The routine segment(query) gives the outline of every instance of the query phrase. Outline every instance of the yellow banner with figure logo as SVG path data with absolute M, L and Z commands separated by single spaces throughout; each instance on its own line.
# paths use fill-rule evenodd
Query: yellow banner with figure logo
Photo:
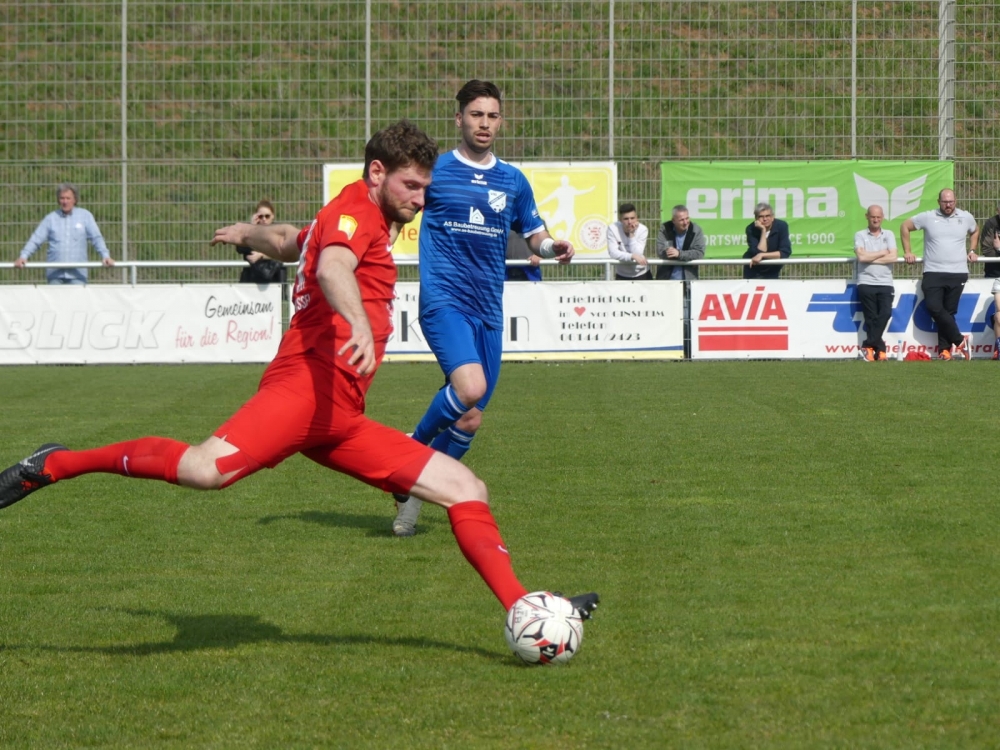
M 527 162 L 513 164 L 525 174 L 533 190 L 539 213 L 552 236 L 557 239 L 568 239 L 574 246 L 576 253 L 584 257 L 606 257 L 607 226 L 616 217 L 617 181 L 615 162 Z M 363 163 L 325 164 L 323 170 L 323 205 L 333 199 L 343 188 L 361 177 L 363 170 Z M 416 258 L 418 254 L 418 242 L 421 214 L 417 213 L 415 220 L 404 227 L 393 248 L 393 256 L 399 258 Z

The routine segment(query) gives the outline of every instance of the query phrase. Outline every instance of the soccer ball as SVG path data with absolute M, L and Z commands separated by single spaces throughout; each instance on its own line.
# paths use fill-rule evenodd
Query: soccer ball
M 583 624 L 582 619 L 568 600 L 549 592 L 541 591 L 527 594 L 518 599 L 508 612 L 505 623 L 505 638 L 513 653 L 525 663 L 546 665 L 563 664 L 569 661 L 580 648 L 583 635 Z

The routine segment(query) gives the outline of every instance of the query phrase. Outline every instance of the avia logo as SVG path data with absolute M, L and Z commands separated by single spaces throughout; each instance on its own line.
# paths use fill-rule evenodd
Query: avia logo
M 473 206 L 474 207 L 470 207 L 469 218 L 469 223 L 474 224 L 481 225 L 485 225 L 485 219 L 483 213 Z
M 866 211 L 870 205 L 878 205 L 883 207 L 886 221 L 898 219 L 905 214 L 916 211 L 919 207 L 923 191 L 928 178 L 927 174 L 895 188 L 891 192 L 884 186 L 869 180 L 854 172 L 854 178 L 860 204 Z
M 752 220 L 754 206 L 761 202 L 770 203 L 778 217 L 801 218 L 827 218 L 840 216 L 838 190 L 833 186 L 801 188 L 795 187 L 769 187 L 757 186 L 755 180 L 743 180 L 743 187 L 723 188 L 718 190 L 710 188 L 693 188 L 688 190 L 685 202 L 689 209 L 690 218 L 694 220 L 731 219 L 740 217 Z
M 750 294 L 709 294 L 705 296 L 698 317 L 698 346 L 701 351 L 788 351 L 788 329 L 787 317 L 779 293 L 765 293 L 765 287 L 759 286 Z
M 807 308 L 808 313 L 833 313 L 832 328 L 839 333 L 857 333 L 863 323 L 862 308 L 857 298 L 856 285 L 848 285 L 843 293 L 813 293 Z M 911 293 L 896 294 L 895 302 L 886 331 L 887 334 L 903 334 L 908 331 L 911 321 L 915 330 L 935 333 L 937 328 L 922 300 L 918 303 L 918 295 Z M 988 304 L 982 316 L 976 314 L 980 297 L 978 293 L 962 294 L 955 320 L 962 333 L 982 333 L 987 327 L 986 321 L 991 320 L 994 309 L 992 302 Z

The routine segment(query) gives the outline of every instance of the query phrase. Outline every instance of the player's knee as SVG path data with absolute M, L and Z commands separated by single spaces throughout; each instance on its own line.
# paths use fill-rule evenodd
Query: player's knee
M 470 433 L 475 433 L 480 428 L 482 421 L 482 412 L 477 409 L 472 409 L 460 418 L 456 423 L 456 427 L 461 430 Z
M 460 468 L 456 470 L 449 487 L 450 491 L 450 504 L 471 500 L 476 500 L 488 503 L 488 490 L 484 481 L 462 464 L 456 462 Z
M 455 388 L 455 391 L 458 398 L 466 407 L 472 407 L 485 395 L 486 389 L 486 385 L 485 381 L 472 381 Z

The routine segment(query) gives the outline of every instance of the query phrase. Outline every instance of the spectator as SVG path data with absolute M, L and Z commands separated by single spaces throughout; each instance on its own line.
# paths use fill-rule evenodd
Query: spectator
M 517 231 L 509 230 L 506 249 L 506 260 L 527 260 L 530 265 L 524 266 L 506 266 L 505 281 L 542 281 L 542 272 L 540 266 L 541 257 L 533 254 L 526 240 Z
M 762 261 L 789 257 L 792 252 L 788 223 L 774 217 L 773 209 L 768 203 L 757 203 L 754 209 L 754 222 L 746 227 L 746 233 L 748 248 L 743 257 L 751 261 L 744 269 L 744 278 L 753 279 L 778 278 L 783 267 L 779 265 L 760 265 Z
M 243 255 L 249 265 L 241 271 L 239 282 L 244 283 L 252 283 L 265 284 L 275 281 L 284 282 L 284 269 L 283 264 L 247 247 L 237 247 L 236 250 Z M 251 223 L 257 225 L 271 225 L 275 219 L 275 211 L 271 202 L 263 198 L 258 204 L 251 219 Z
M 662 223 L 656 241 L 656 252 L 659 257 L 666 260 L 685 261 L 700 260 L 704 258 L 707 240 L 701 227 L 690 221 L 688 208 L 683 205 L 677 205 L 672 210 L 671 221 Z M 679 280 L 696 280 L 699 276 L 699 269 L 698 265 L 673 266 L 663 265 L 658 267 L 656 276 L 658 280 L 670 279 Z
M 948 188 L 940 191 L 938 199 L 939 209 L 922 212 L 901 224 L 901 238 L 905 261 L 910 265 L 917 261 L 911 249 L 910 232 L 917 230 L 924 231 L 923 274 L 921 284 L 926 308 L 937 326 L 939 358 L 946 360 L 954 359 L 950 348 L 956 346 L 956 352 L 967 360 L 971 359 L 971 348 L 967 337 L 960 332 L 954 317 L 957 312 L 963 289 L 968 279 L 968 262 L 975 262 L 979 232 L 974 217 L 968 212 L 958 208 L 954 192 Z
M 66 182 L 57 186 L 57 196 L 59 209 L 47 215 L 40 223 L 14 262 L 16 268 L 24 268 L 27 260 L 43 243 L 48 243 L 46 261 L 51 262 L 86 262 L 88 241 L 102 257 L 103 266 L 110 267 L 114 264 L 99 228 L 93 216 L 88 210 L 78 207 L 79 192 L 73 184 Z M 87 268 L 52 268 L 45 270 L 48 284 L 87 284 L 88 275 Z
M 892 264 L 896 262 L 898 255 L 894 234 L 889 230 L 881 228 L 885 213 L 880 205 L 872 205 L 866 211 L 868 226 L 855 234 L 854 243 L 857 260 L 856 275 L 857 291 L 865 322 L 866 338 L 861 345 L 860 358 L 866 361 L 887 361 L 886 345 L 882 337 L 891 315 L 894 295 Z
M 611 258 L 619 261 L 615 272 L 617 280 L 651 280 L 652 276 L 645 255 L 645 247 L 648 236 L 648 228 L 638 221 L 635 206 L 629 202 L 619 205 L 618 215 L 620 220 L 609 225 L 607 233 L 608 252 Z
M 1000 257 L 1000 203 L 998 203 L 996 214 L 984 223 L 979 242 L 979 255 L 985 257 L 996 258 Z M 984 264 L 984 277 L 993 279 L 992 293 L 994 297 L 994 309 L 1000 308 L 1000 262 Z M 992 320 L 987 322 L 994 329 L 995 339 L 992 360 L 1000 360 L 1000 321 L 994 313 Z

